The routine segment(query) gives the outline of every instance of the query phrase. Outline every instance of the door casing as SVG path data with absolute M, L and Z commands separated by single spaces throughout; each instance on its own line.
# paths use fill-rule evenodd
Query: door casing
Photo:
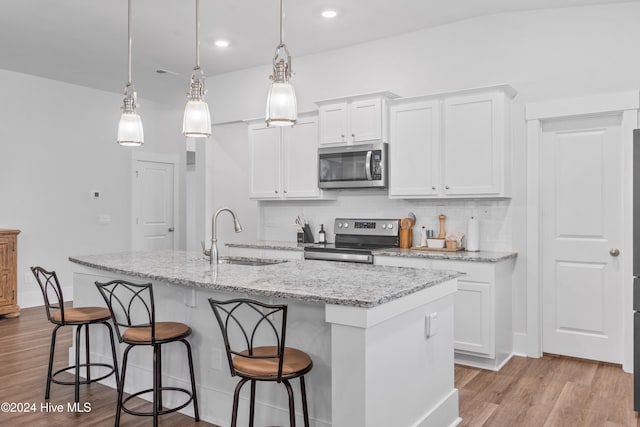
M 620 246 L 621 252 L 628 261 L 623 265 L 622 308 L 624 314 L 623 327 L 623 369 L 627 372 L 632 372 L 633 321 L 632 298 L 632 234 L 633 212 L 632 205 L 633 151 L 633 129 L 637 128 L 639 123 L 640 95 L 639 91 L 628 91 L 526 104 L 527 135 L 527 262 L 527 354 L 530 358 L 542 356 L 541 246 L 541 195 L 540 148 L 542 137 L 542 124 L 545 120 L 615 113 L 622 113 L 622 147 L 624 154 L 622 191 L 623 197 L 623 239 Z

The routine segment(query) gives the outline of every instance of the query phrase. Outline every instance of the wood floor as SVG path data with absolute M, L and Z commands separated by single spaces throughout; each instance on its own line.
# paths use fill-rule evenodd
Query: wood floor
M 459 391 L 460 415 L 463 419 L 462 426 L 529 427 L 543 426 L 548 427 L 605 427 L 640 426 L 637 415 L 633 410 L 633 376 L 622 371 L 621 366 L 549 355 L 538 359 L 514 357 L 498 373 L 455 365 L 455 384 Z
M 47 319 L 43 307 L 21 309 L 21 316 L 14 319 L 0 318 L 0 405 L 4 402 L 26 403 L 37 407 L 35 412 L 8 413 L 0 410 L 0 426 L 58 427 L 81 426 L 113 426 L 116 406 L 117 394 L 115 390 L 97 383 L 80 387 L 80 403 L 89 402 L 91 406 L 91 412 L 77 413 L 67 411 L 67 403 L 74 403 L 74 387 L 52 384 L 51 394 L 49 402 L 54 405 L 63 405 L 64 411 L 60 413 L 51 413 L 41 410 L 41 404 L 47 405 L 44 397 L 49 353 L 50 337 L 53 326 Z M 54 370 L 64 368 L 68 363 L 68 350 L 72 341 L 71 336 L 72 328 L 66 327 L 59 330 L 57 340 Z M 213 425 L 205 422 L 197 423 L 190 417 L 177 413 L 160 416 L 160 426 L 183 427 L 195 426 L 204 427 Z M 122 414 L 121 426 L 149 426 L 153 423 L 150 417 L 141 417 Z M 148 403 L 138 398 L 142 410 L 148 410 Z M 69 380 L 73 379 L 73 375 L 68 375 Z M 207 402 L 199 402 L 201 407 Z
M 455 384 L 459 390 L 461 426 L 528 427 L 601 427 L 640 426 L 639 418 L 632 409 L 632 375 L 624 373 L 619 366 L 547 355 L 539 359 L 514 357 L 499 373 L 456 365 Z M 73 413 L 66 410 L 67 403 L 73 402 L 73 387 L 52 384 L 50 404 L 63 404 L 65 411 L 61 413 L 41 412 L 41 404 L 45 404 L 44 391 L 52 325 L 47 321 L 42 307 L 22 309 L 21 317 L 13 319 L 0 318 L 0 403 L 8 402 L 36 404 L 36 412 L 8 413 L 0 411 L 0 426 L 58 427 L 77 426 L 113 426 L 117 395 L 113 389 L 96 383 L 81 387 L 81 402 L 91 402 L 91 412 Z M 205 427 L 213 425 L 203 422 L 197 423 L 191 418 L 175 413 L 161 417 L 160 425 L 175 427 Z M 59 369 L 66 365 L 67 349 L 71 344 L 71 328 L 63 328 L 58 335 L 58 349 L 55 362 Z M 151 426 L 150 418 L 123 414 L 122 426 Z M 208 403 L 200 401 L 203 408 Z

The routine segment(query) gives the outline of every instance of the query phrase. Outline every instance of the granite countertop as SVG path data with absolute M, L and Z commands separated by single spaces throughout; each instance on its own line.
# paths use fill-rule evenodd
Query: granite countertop
M 264 266 L 252 266 L 229 264 L 220 264 L 215 272 L 206 257 L 197 252 L 162 250 L 164 251 L 131 252 L 69 257 L 70 262 L 101 270 L 145 279 L 166 281 L 173 284 L 206 289 L 349 306 L 364 307 L 374 307 L 460 276 L 460 272 L 368 265 L 323 261 L 290 261 Z
M 263 249 L 280 250 L 284 250 L 303 251 L 305 246 L 313 246 L 315 243 L 301 243 L 285 241 L 273 241 L 263 240 L 259 241 L 244 243 L 226 243 L 225 246 L 229 247 L 242 248 Z
M 445 260 L 452 260 L 478 262 L 497 262 L 517 257 L 517 252 L 508 252 L 486 251 L 471 252 L 463 250 L 453 252 L 437 251 L 429 251 L 417 249 L 408 249 L 392 248 L 388 249 L 377 250 L 373 252 L 374 255 L 383 256 L 419 258 Z
M 447 260 L 452 260 L 476 262 L 498 262 L 517 257 L 517 252 L 481 251 L 476 252 L 460 251 L 453 252 L 445 251 L 427 251 L 419 249 L 409 249 L 391 248 L 389 249 L 374 250 L 372 254 L 382 256 L 402 257 Z M 317 245 L 312 243 L 301 243 L 281 241 L 257 241 L 246 243 L 229 243 L 225 245 L 229 247 L 280 250 L 292 250 L 303 251 L 304 247 Z

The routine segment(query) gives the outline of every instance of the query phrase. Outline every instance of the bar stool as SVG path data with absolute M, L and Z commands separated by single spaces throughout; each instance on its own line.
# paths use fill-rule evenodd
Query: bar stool
M 45 399 L 49 399 L 50 395 L 51 383 L 66 385 L 75 385 L 75 402 L 79 403 L 79 386 L 102 380 L 115 373 L 117 384 L 119 377 L 113 331 L 109 322 L 111 316 L 109 310 L 103 307 L 83 307 L 65 308 L 62 290 L 55 271 L 48 271 L 41 267 L 35 265 L 31 270 L 39 285 L 43 295 L 46 312 L 48 320 L 55 325 L 51 335 L 51 339 Z M 75 364 L 56 371 L 52 373 L 56 338 L 58 330 L 65 326 L 76 326 L 75 345 Z M 113 365 L 90 362 L 90 348 L 89 327 L 93 324 L 102 324 L 106 326 L 109 332 L 113 361 Z M 75 369 L 75 377 L 73 382 L 56 379 L 56 375 L 71 369 Z M 81 331 L 84 326 L 85 333 L 85 363 L 80 363 L 80 349 Z M 109 369 L 108 373 L 96 378 L 91 378 L 91 367 L 100 367 Z M 80 367 L 85 367 L 85 380 L 80 379 Z
M 196 388 L 191 347 L 186 338 L 193 332 L 186 324 L 175 322 L 156 322 L 152 283 L 137 284 L 121 280 L 114 280 L 106 283 L 95 282 L 109 309 L 120 342 L 128 345 L 123 354 L 121 380 L 118 384 L 118 400 L 115 426 L 119 425 L 122 411 L 132 415 L 153 417 L 153 425 L 158 426 L 158 416 L 178 411 L 193 402 L 195 421 L 199 421 Z M 162 376 L 161 349 L 162 345 L 178 341 L 182 342 L 186 346 L 191 384 L 191 391 L 182 388 L 162 386 Z M 153 346 L 153 387 L 136 392 L 127 397 L 123 398 L 128 356 L 131 349 L 137 346 Z M 152 400 L 153 408 L 152 412 L 141 412 L 126 408 L 126 404 L 129 400 L 146 393 L 153 393 Z M 174 391 L 185 393 L 188 397 L 187 401 L 177 407 L 164 409 L 162 402 L 162 391 Z
M 295 427 L 295 417 L 293 392 L 289 380 L 300 377 L 304 421 L 305 427 L 309 427 L 309 421 L 304 376 L 314 366 L 308 354 L 300 350 L 285 346 L 287 311 L 287 305 L 272 305 L 249 299 L 236 299 L 221 301 L 208 299 L 220 327 L 225 345 L 231 376 L 238 376 L 242 378 L 235 388 L 233 403 L 231 427 L 236 427 L 239 397 L 240 390 L 247 381 L 251 381 L 250 411 L 249 420 L 252 427 L 254 422 L 256 381 L 269 381 L 281 383 L 285 386 L 289 399 L 289 414 L 291 427 Z M 280 328 L 275 327 L 280 322 Z

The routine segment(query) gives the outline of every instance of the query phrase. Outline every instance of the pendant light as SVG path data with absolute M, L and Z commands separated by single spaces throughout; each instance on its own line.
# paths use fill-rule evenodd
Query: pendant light
M 292 85 L 289 81 L 292 75 L 291 56 L 284 42 L 284 31 L 283 27 L 284 15 L 283 0 L 280 0 L 280 42 L 276 49 L 273 61 L 273 74 L 269 77 L 272 81 L 269 91 L 267 100 L 265 121 L 268 126 L 291 126 L 295 124 L 297 120 L 297 104 L 295 91 Z M 286 56 L 286 61 L 283 55 L 283 51 Z
M 136 112 L 136 93 L 131 81 L 131 48 L 132 44 L 131 27 L 131 0 L 128 0 L 128 81 L 125 88 L 124 95 L 124 105 L 122 109 L 122 113 L 118 127 L 117 142 L 122 146 L 141 146 L 144 142 L 143 127 L 140 117 Z
M 200 67 L 199 42 L 199 29 L 200 25 L 199 18 L 199 0 L 196 0 L 196 65 L 193 70 L 191 77 L 190 89 L 187 95 L 188 100 L 185 108 L 183 120 L 183 134 L 188 137 L 207 138 L 211 133 L 211 119 L 208 106 L 204 99 L 206 92 L 204 86 L 204 74 Z M 200 73 L 200 78 L 196 78 L 196 73 Z

